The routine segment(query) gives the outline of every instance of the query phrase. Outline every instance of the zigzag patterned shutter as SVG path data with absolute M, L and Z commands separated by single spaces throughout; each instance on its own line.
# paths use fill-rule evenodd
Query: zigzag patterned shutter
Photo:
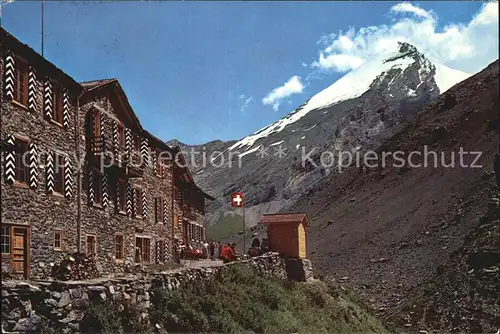
M 12 53 L 10 51 L 6 53 L 5 64 L 5 72 L 4 76 L 5 90 L 5 98 L 8 100 L 12 100 L 14 97 L 14 83 L 15 65 L 15 61 Z
M 38 91 L 38 84 L 36 80 L 36 72 L 34 68 L 30 65 L 29 69 L 28 90 L 28 109 L 31 111 L 35 112 L 37 109 L 37 102 L 36 98 Z
M 64 174 L 64 193 L 66 198 L 72 197 L 73 193 L 73 179 L 72 166 L 69 157 L 65 157 Z
M 94 203 L 95 199 L 94 180 L 93 170 L 89 168 L 88 173 L 88 199 L 90 204 Z
M 157 172 L 157 157 L 156 152 L 153 152 L 152 158 L 153 166 L 153 171 L 155 175 Z
M 114 204 L 115 208 L 115 212 L 119 212 L 119 208 L 120 194 L 120 184 L 118 178 L 115 178 L 116 182 L 115 185 Z
M 113 142 L 114 154 L 117 155 L 118 155 L 119 149 L 119 138 L 118 127 L 118 123 L 115 121 L 113 121 Z
M 46 170 L 46 187 L 47 193 L 52 194 L 54 191 L 54 172 L 55 174 L 54 167 L 54 153 L 49 151 L 46 155 L 46 166 L 45 164 Z
M 44 84 L 44 116 L 48 119 L 52 119 L 53 113 L 53 97 L 52 84 L 50 78 L 46 77 Z
M 163 248 L 164 255 L 163 253 L 164 259 L 164 261 L 166 261 L 170 259 L 169 244 L 168 245 L 166 241 L 164 244 L 164 250 Z
M 127 128 L 125 128 L 125 138 L 126 150 L 130 152 L 131 150 L 132 152 L 132 134 L 131 129 Z
M 30 188 L 36 188 L 38 184 L 38 155 L 37 148 L 36 144 L 30 142 L 29 147 L 29 184 Z
M 63 113 L 62 117 L 63 125 L 65 128 L 68 128 L 69 124 L 69 94 L 67 89 L 65 87 L 63 90 Z
M 5 179 L 7 183 L 12 184 L 14 183 L 15 179 L 15 162 L 14 151 L 15 137 L 12 135 L 7 135 L 6 140 L 7 146 L 8 146 L 5 152 Z
M 127 183 L 127 199 L 126 204 L 127 214 L 130 216 L 132 216 L 133 212 L 133 189 L 130 183 Z
M 108 207 L 109 197 L 109 186 L 108 177 L 106 172 L 103 172 L 102 175 L 102 204 L 103 208 L 104 208 Z
M 163 218 L 162 220 L 165 225 L 167 222 L 167 213 L 168 215 L 167 208 L 167 200 L 163 198 L 164 199 L 160 199 L 163 201 Z
M 100 125 L 99 123 L 100 129 L 101 137 L 104 141 L 105 144 L 106 142 L 106 140 L 108 128 L 108 122 L 109 124 L 108 118 L 106 114 L 101 112 L 100 115 Z M 102 148 L 105 149 L 105 148 L 106 147 Z
M 146 191 L 144 190 L 142 190 L 142 207 L 143 205 L 142 211 L 143 217 L 146 218 L 148 217 L 148 205 Z
M 145 164 L 147 165 L 149 162 L 149 147 L 148 138 L 141 138 L 141 154 Z

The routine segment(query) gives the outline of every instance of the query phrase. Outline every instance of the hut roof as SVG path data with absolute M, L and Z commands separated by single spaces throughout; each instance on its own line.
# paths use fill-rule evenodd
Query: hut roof
M 286 213 L 282 214 L 264 214 L 260 220 L 260 223 L 267 225 L 270 224 L 296 224 L 303 223 L 305 227 L 311 226 L 309 220 L 305 213 Z

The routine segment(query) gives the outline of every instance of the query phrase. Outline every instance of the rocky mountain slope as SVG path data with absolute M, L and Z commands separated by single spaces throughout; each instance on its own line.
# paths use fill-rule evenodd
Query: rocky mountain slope
M 293 205 L 299 197 L 336 170 L 334 165 L 315 168 L 302 157 L 309 156 L 316 162 L 320 157 L 320 152 L 327 150 L 335 154 L 340 150 L 352 151 L 363 150 L 378 146 L 403 126 L 409 114 L 425 103 L 433 100 L 456 83 L 466 79 L 469 75 L 432 62 L 410 44 L 400 43 L 398 50 L 380 55 L 348 74 L 310 99 L 285 117 L 247 137 L 235 142 L 224 142 L 216 141 L 194 147 L 179 144 L 186 152 L 193 148 L 208 155 L 215 150 L 221 152 L 208 166 L 200 167 L 200 156 L 196 160 L 196 165 L 192 167 L 197 183 L 218 200 L 208 204 L 209 223 L 216 223 L 222 216 L 233 213 L 229 205 L 231 192 L 244 191 L 246 198 L 246 219 L 249 226 L 253 226 L 258 220 L 262 213 L 273 213 Z
M 339 175 L 330 175 L 300 197 L 288 211 L 305 212 L 311 217 L 312 225 L 308 233 L 308 255 L 317 270 L 332 279 L 354 289 L 394 323 L 413 330 L 430 329 L 444 331 L 492 332 L 500 327 L 498 304 L 499 243 L 498 234 L 498 191 L 493 170 L 494 155 L 499 151 L 499 64 L 497 60 L 481 72 L 458 84 L 437 99 L 416 111 L 403 128 L 381 144 L 377 152 L 406 152 L 406 157 L 413 152 L 436 152 L 438 159 L 435 167 L 432 153 L 428 157 L 428 167 L 394 166 L 390 158 L 385 166 L 363 169 L 352 166 Z M 252 236 L 265 237 L 265 229 L 254 228 L 246 235 L 249 240 Z M 414 158 L 414 165 L 425 163 L 423 154 Z M 241 248 L 242 236 L 231 237 Z M 465 154 L 461 165 L 459 154 L 461 150 L 475 154 Z M 455 167 L 450 166 L 453 152 L 455 156 Z M 490 216 L 496 207 L 497 216 Z M 443 153 L 445 164 L 440 161 Z
M 388 319 L 394 323 L 415 330 L 421 328 L 428 328 L 439 331 L 454 332 L 495 333 L 500 327 L 500 253 L 500 212 L 498 208 L 498 198 L 489 202 L 488 212 L 478 220 L 476 227 L 465 238 L 464 245 L 450 256 L 450 260 L 436 269 L 434 277 L 411 291 L 402 304 L 390 312 Z
M 383 143 L 379 151 L 423 152 L 424 144 L 431 151 L 437 152 L 440 160 L 443 151 L 447 165 L 451 162 L 451 154 L 455 153 L 455 167 L 443 167 L 441 161 L 436 168 L 432 159 L 428 168 L 389 167 L 369 169 L 361 173 L 358 168 L 351 168 L 339 177 L 333 177 L 299 199 L 292 210 L 308 212 L 314 224 L 309 233 L 310 256 L 317 268 L 327 275 L 350 285 L 368 298 L 382 311 L 397 309 L 417 287 L 427 284 L 436 284 L 430 294 L 441 292 L 448 298 L 455 294 L 449 290 L 438 290 L 443 284 L 440 280 L 444 276 L 435 276 L 438 268 L 446 268 L 451 256 L 457 252 L 464 252 L 465 237 L 478 228 L 478 221 L 486 211 L 490 198 L 498 196 L 493 170 L 493 159 L 499 148 L 499 111 L 498 60 L 481 72 L 457 85 L 417 112 L 403 129 Z M 463 293 L 457 286 L 479 284 L 480 276 L 467 276 L 467 281 L 463 281 L 469 267 L 457 268 L 450 264 L 460 275 L 454 275 L 454 292 Z M 458 329 L 450 325 L 429 319 L 423 324 L 443 330 Z M 461 148 L 468 152 L 480 152 L 479 159 L 471 166 L 478 154 L 465 155 L 461 166 L 458 156 Z M 471 319 L 457 321 L 471 329 L 479 325 Z M 484 314 L 491 314 L 492 303 L 483 299 L 481 308 L 491 308 Z M 481 299 L 462 296 L 464 300 L 475 300 L 479 303 Z M 495 239 L 484 239 L 491 244 Z M 436 296 L 435 303 L 443 302 Z M 443 311 L 443 304 L 437 308 Z M 416 161 L 423 162 L 422 156 Z M 450 300 L 447 305 L 455 304 Z

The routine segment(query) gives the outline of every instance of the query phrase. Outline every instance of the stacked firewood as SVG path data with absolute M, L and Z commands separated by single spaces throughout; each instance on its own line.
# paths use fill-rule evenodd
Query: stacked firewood
M 59 264 L 55 264 L 52 268 L 52 277 L 59 280 L 79 280 L 90 279 L 99 277 L 99 273 L 94 259 L 93 257 L 87 256 L 83 253 L 75 253 L 68 256 L 62 260 Z

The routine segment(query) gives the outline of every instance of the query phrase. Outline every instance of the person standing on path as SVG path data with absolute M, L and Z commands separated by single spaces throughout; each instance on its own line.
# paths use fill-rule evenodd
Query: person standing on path
M 218 258 L 221 259 L 221 258 L 223 247 L 222 243 L 219 240 L 218 244 L 218 248 L 217 246 L 218 252 Z
M 213 239 L 212 239 L 209 244 L 209 254 L 210 260 L 214 260 L 215 247 L 215 243 Z

